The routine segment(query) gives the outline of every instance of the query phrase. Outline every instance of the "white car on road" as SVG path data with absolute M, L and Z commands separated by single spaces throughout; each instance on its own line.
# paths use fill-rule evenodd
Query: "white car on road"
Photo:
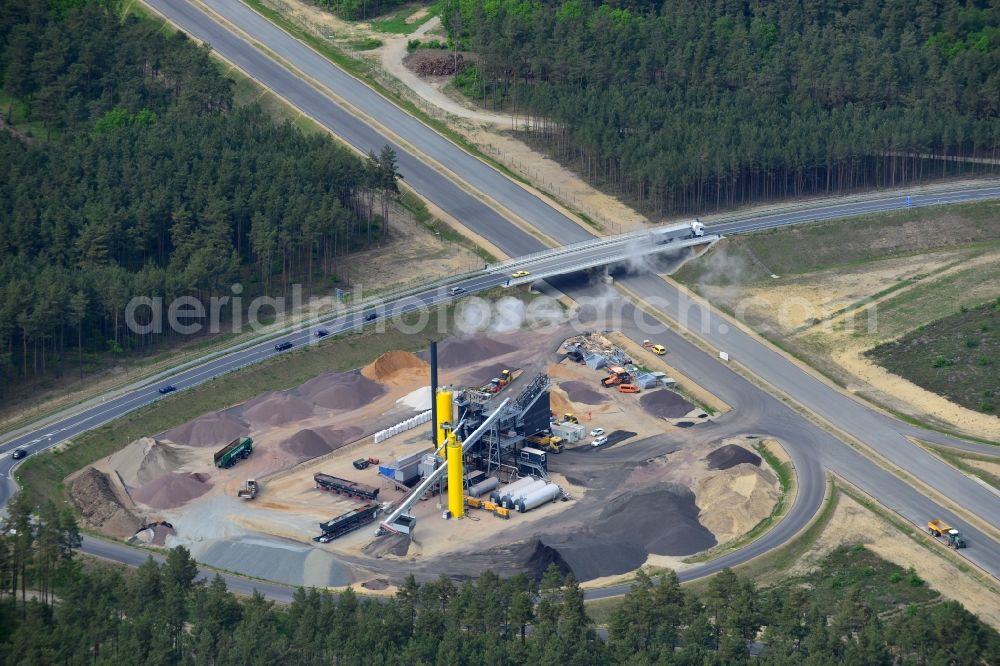
M 593 440 L 591 444 L 592 447 L 600 447 L 608 442 L 608 436 L 600 436 Z
M 605 429 L 601 428 L 596 428 L 591 431 L 590 432 L 590 436 L 593 437 L 599 437 L 604 435 L 605 433 Z

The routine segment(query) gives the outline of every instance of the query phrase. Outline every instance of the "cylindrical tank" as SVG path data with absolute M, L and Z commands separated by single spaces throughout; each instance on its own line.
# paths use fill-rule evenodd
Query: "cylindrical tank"
M 516 502 L 520 499 L 544 487 L 547 483 L 546 481 L 539 479 L 528 485 L 518 489 L 502 498 L 502 504 L 505 508 L 512 509 L 516 506 Z
M 437 430 L 437 442 L 439 446 L 443 446 L 446 441 L 445 431 L 441 427 L 442 424 L 447 423 L 452 425 L 452 414 L 453 394 L 451 390 L 441 389 L 434 397 L 436 406 Z
M 468 492 L 469 496 L 474 497 L 479 497 L 498 488 L 499 486 L 499 479 L 494 477 L 490 477 L 479 483 L 469 487 Z
M 464 473 L 462 447 L 453 430 L 449 431 L 447 443 L 448 489 L 448 506 L 453 518 L 458 518 L 464 516 L 463 477 Z
M 511 493 L 532 483 L 536 480 L 532 477 L 525 477 L 491 493 L 490 500 L 495 503 L 500 504 L 503 498 Z
M 517 510 L 523 513 L 555 499 L 561 494 L 561 490 L 557 484 L 549 483 L 542 488 L 534 491 L 528 495 L 518 500 L 516 504 Z

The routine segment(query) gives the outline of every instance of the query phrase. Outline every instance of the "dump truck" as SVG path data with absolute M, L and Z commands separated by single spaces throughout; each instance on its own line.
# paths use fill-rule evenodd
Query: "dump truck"
M 258 489 L 257 482 L 253 479 L 248 479 L 242 488 L 238 490 L 237 496 L 242 499 L 252 500 L 255 499 Z
M 927 525 L 929 533 L 935 537 L 944 539 L 945 544 L 950 548 L 959 549 L 966 547 L 966 542 L 959 532 L 940 519 L 929 521 Z
M 253 440 L 249 437 L 238 437 L 214 454 L 214 459 L 215 465 L 219 468 L 228 468 L 232 466 L 241 459 L 247 458 L 251 455 L 253 448 Z
M 612 366 L 608 369 L 610 374 L 601 381 L 602 386 L 606 387 L 610 387 L 629 382 L 631 378 L 628 372 L 623 368 L 619 366 Z
M 554 453 L 559 453 L 563 451 L 564 447 L 563 441 L 561 437 L 548 434 L 537 434 L 526 438 L 526 441 L 546 451 Z

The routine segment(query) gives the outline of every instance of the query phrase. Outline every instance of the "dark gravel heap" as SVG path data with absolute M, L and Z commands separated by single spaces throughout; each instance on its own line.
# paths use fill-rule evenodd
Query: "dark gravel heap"
M 709 464 L 709 468 L 715 470 L 725 470 L 744 463 L 749 463 L 759 467 L 761 462 L 760 456 L 740 446 L 731 444 L 720 447 L 710 453 L 706 458 Z

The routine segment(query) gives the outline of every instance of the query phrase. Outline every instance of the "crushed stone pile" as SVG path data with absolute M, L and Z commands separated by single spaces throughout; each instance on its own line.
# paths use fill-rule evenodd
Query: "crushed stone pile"
M 346 373 L 326 373 L 318 376 L 301 385 L 298 390 L 299 395 L 318 406 L 326 409 L 347 410 L 357 409 L 370 403 L 386 393 L 385 387 L 356 372 Z
M 331 428 L 302 429 L 280 444 L 282 449 L 302 459 L 308 459 L 324 455 L 333 451 L 360 437 L 364 430 L 353 426 L 341 429 Z
M 362 552 L 372 557 L 381 558 L 386 556 L 397 557 L 401 558 L 406 556 L 411 544 L 411 540 L 408 534 L 390 534 L 375 539 L 371 542 L 362 548 Z
M 396 404 L 401 406 L 406 407 L 418 412 L 423 412 L 431 409 L 431 390 L 430 386 L 423 386 L 409 393 L 396 401 Z
M 516 346 L 485 336 L 481 336 L 474 338 L 449 338 L 441 342 L 438 346 L 438 355 L 439 365 L 443 368 L 455 368 L 487 360 L 516 350 Z
M 415 377 L 425 378 L 429 377 L 429 364 L 411 352 L 401 351 L 390 351 L 379 356 L 374 362 L 362 368 L 361 374 L 374 382 L 383 384 L 396 383 L 402 381 L 409 381 Z
M 693 409 L 693 405 L 677 393 L 664 389 L 644 393 L 640 398 L 640 404 L 650 415 L 660 418 L 677 418 L 685 416 Z
M 581 381 L 569 381 L 558 384 L 564 390 L 571 401 L 581 404 L 595 405 L 606 402 L 610 399 L 606 394 L 594 389 Z
M 109 476 L 92 467 L 87 467 L 70 485 L 70 498 L 85 520 L 91 525 L 117 537 L 131 537 L 144 523 L 136 514 L 127 507 L 115 492 Z
M 754 453 L 740 446 L 733 444 L 727 444 L 711 452 L 706 458 L 709 468 L 715 470 L 726 470 L 741 464 L 749 464 L 760 467 L 761 461 L 761 457 Z
M 108 457 L 108 465 L 117 472 L 126 486 L 134 488 L 142 485 L 160 476 L 178 469 L 189 461 L 188 451 L 167 443 L 158 441 L 151 437 L 143 437 L 133 442 L 121 450 Z
M 249 431 L 249 425 L 236 416 L 226 412 L 214 412 L 199 417 L 185 424 L 161 434 L 158 439 L 164 439 L 174 443 L 200 447 L 220 447 L 239 437 L 247 435 Z
M 625 493 L 609 501 L 587 529 L 568 534 L 546 538 L 545 542 L 557 551 L 579 580 L 585 581 L 604 576 L 620 574 L 632 571 L 644 564 L 649 554 L 685 556 L 715 546 L 716 537 L 698 521 L 699 510 L 692 490 L 680 485 L 667 483 L 654 489 Z
M 771 472 L 748 462 L 732 466 L 699 481 L 697 491 L 698 504 L 701 509 L 698 520 L 722 542 L 727 541 L 749 531 L 770 514 L 781 495 L 777 479 Z
M 199 473 L 182 473 L 172 472 L 159 477 L 132 491 L 132 496 L 136 501 L 156 509 L 168 509 L 180 506 L 202 495 L 210 490 L 212 485 L 207 474 Z
M 255 427 L 264 426 L 278 426 L 307 419 L 314 415 L 314 405 L 296 396 L 283 392 L 269 392 L 260 395 L 245 403 L 241 410 L 243 418 Z

